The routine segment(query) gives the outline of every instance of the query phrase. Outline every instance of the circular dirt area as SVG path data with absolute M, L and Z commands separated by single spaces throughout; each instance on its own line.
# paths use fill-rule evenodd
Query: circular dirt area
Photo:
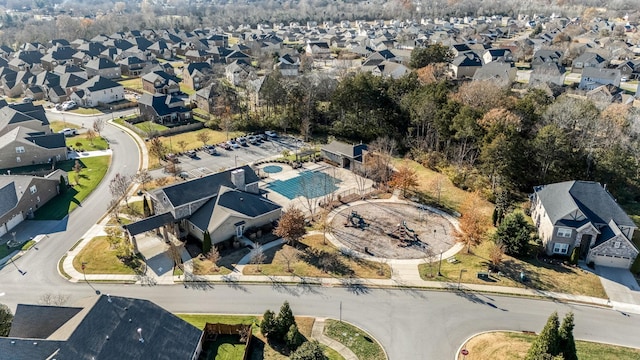
M 354 250 L 378 257 L 397 259 L 409 259 L 424 258 L 428 248 L 437 256 L 443 251 L 446 251 L 454 245 L 454 240 L 452 234 L 454 228 L 448 220 L 440 215 L 411 205 L 377 202 L 347 207 L 340 211 L 333 219 L 331 224 L 333 235 L 344 245 Z

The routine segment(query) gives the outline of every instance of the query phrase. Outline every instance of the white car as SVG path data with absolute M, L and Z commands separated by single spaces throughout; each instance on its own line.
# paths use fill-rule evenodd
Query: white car
M 276 132 L 274 131 L 273 131 L 268 130 L 264 132 L 266 136 L 267 135 L 270 138 L 277 138 L 278 136 Z
M 72 136 L 77 135 L 77 130 L 75 129 L 70 128 L 67 128 L 60 130 L 59 133 L 63 134 L 66 136 Z
M 226 143 L 229 145 L 233 148 L 240 148 L 240 146 L 237 142 L 233 140 L 230 140 Z
M 61 108 L 62 108 L 63 111 L 74 109 L 77 105 L 75 101 L 68 101 L 63 103 Z

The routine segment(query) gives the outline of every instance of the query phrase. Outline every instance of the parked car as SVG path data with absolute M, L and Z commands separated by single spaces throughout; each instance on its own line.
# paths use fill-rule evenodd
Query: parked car
M 178 163 L 180 162 L 178 158 L 175 154 L 171 153 L 170 153 L 166 155 L 165 158 L 168 161 L 170 161 L 174 163 Z
M 228 144 L 231 146 L 229 147 L 236 148 L 240 148 L 240 146 L 237 141 L 232 140 L 231 140 L 227 141 L 227 145 Z
M 189 157 L 194 158 L 198 157 L 197 156 L 197 152 L 194 150 L 188 150 L 186 153 Z
M 208 153 L 208 154 L 215 155 L 217 154 L 217 151 L 214 145 L 205 145 L 204 147 L 204 151 Z
M 622 76 L 621 78 L 621 82 L 626 82 L 630 79 L 626 76 Z
M 219 145 L 226 150 L 231 150 L 231 145 L 227 142 L 225 142 Z
M 240 145 L 243 146 L 247 146 L 247 139 L 243 137 L 239 137 L 237 140 Z
M 75 101 L 69 100 L 71 101 L 64 102 L 62 105 L 62 110 L 64 111 L 73 109 L 78 106 L 77 105 Z
M 179 177 L 183 179 L 185 179 L 189 178 L 189 173 L 183 171 L 178 174 L 178 178 Z
M 33 97 L 27 97 L 23 98 L 23 103 L 30 103 L 34 101 Z
M 77 130 L 75 129 L 69 128 L 65 128 L 61 130 L 60 129 L 59 133 L 63 134 L 68 137 L 71 136 L 77 135 Z
M 253 145 L 257 145 L 259 142 L 259 138 L 256 136 L 252 135 L 248 137 L 248 142 Z
M 266 132 L 265 130 L 265 135 L 267 135 L 267 137 L 272 138 L 277 138 L 278 136 L 276 132 L 274 131 L 267 130 Z

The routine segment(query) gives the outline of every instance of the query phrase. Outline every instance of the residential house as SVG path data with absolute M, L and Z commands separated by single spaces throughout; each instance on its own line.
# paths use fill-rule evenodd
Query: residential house
M 158 71 L 149 73 L 142 76 L 141 78 L 143 90 L 150 93 L 171 94 L 178 93 L 180 90 L 180 84 L 179 86 L 180 79 L 167 73 L 163 71 Z
M 209 52 L 206 50 L 200 50 L 192 49 L 194 50 L 189 50 L 185 52 L 185 61 L 186 63 L 201 62 L 205 62 L 210 59 L 214 57 L 214 54 Z
M 321 147 L 321 154 L 324 159 L 343 168 L 352 169 L 358 169 L 363 163 L 364 159 L 364 155 L 368 148 L 367 144 L 349 144 L 335 140 Z
M 150 301 L 102 294 L 83 299 L 72 306 L 28 305 L 18 304 L 8 337 L 0 337 L 0 357 L 4 354 L 9 354 L 12 360 L 50 359 L 62 360 L 81 359 L 176 360 L 196 360 L 201 356 L 204 332 Z
M 606 189 L 596 182 L 586 181 L 568 181 L 535 187 L 531 198 L 531 215 L 547 255 L 569 256 L 575 248 L 579 257 L 588 263 L 592 262 L 596 265 L 629 269 L 639 252 L 631 240 L 637 227 Z
M 249 64 L 244 61 L 237 61 L 230 64 L 225 67 L 225 73 L 227 80 L 235 86 L 239 85 L 239 84 L 250 77 L 250 75 L 254 74 L 254 70 Z
M 589 67 L 585 67 L 587 68 L 583 68 L 580 82 L 578 86 L 579 89 L 589 91 L 594 89 L 602 85 L 614 85 L 620 88 L 621 76 L 620 70 L 616 69 L 612 69 Z
M 105 106 L 103 105 L 119 101 L 124 99 L 124 87 L 120 84 L 102 76 L 94 76 L 76 88 L 79 88 L 70 95 L 70 99 L 74 100 L 81 106 L 90 107 Z
M 202 241 L 205 232 L 209 232 L 212 243 L 221 246 L 229 245 L 243 237 L 246 231 L 268 226 L 279 219 L 281 214 L 281 206 L 260 195 L 258 184 L 259 178 L 249 166 L 243 166 L 164 187 L 151 192 L 150 197 L 155 216 L 124 226 L 128 233 L 132 236 L 161 227 L 165 228 L 164 234 L 171 232 L 175 235 L 189 235 Z
M 313 57 L 315 59 L 329 59 L 331 55 L 331 51 L 329 45 L 326 41 L 307 41 L 306 50 L 306 54 Z
M 595 68 L 605 68 L 608 62 L 603 57 L 596 53 L 592 52 L 585 52 L 579 56 L 574 59 L 572 63 L 572 72 L 577 73 L 581 73 L 584 68 L 592 67 Z
M 67 156 L 67 151 L 65 138 L 64 134 L 36 133 L 31 129 L 19 126 L 5 133 L 0 138 L 0 168 L 5 169 L 30 165 L 51 163 L 62 160 L 66 160 Z
M 0 135 L 3 135 L 19 127 L 22 127 L 30 129 L 32 133 L 40 133 L 47 134 L 51 133 L 49 122 L 44 109 L 42 105 L 35 105 L 32 103 L 22 103 L 8 104 L 3 101 L 0 107 Z
M 508 87 L 515 81 L 517 70 L 512 62 L 491 61 L 478 69 L 473 76 L 473 80 L 478 81 L 491 81 L 501 87 Z
M 212 79 L 213 75 L 213 70 L 210 64 L 206 62 L 194 62 L 184 66 L 182 72 L 182 81 L 186 87 L 195 90 L 199 90 Z
M 44 55 L 41 59 L 42 67 L 44 70 L 51 71 L 58 65 L 62 65 L 73 62 L 73 56 L 78 51 L 70 46 L 57 46 L 50 49 L 48 53 Z
M 537 68 L 549 63 L 555 63 L 560 65 L 562 60 L 563 52 L 556 50 L 539 50 L 534 53 L 531 63 L 531 67 L 534 71 Z
M 67 176 L 63 171 L 57 170 L 46 177 L 42 177 L 23 175 L 4 175 L 0 176 L 0 236 L 7 234 L 16 226 L 24 220 L 28 218 L 32 218 L 36 210 L 40 208 L 60 192 L 60 175 Z M 3 351 L 0 345 L 0 358 L 2 357 Z M 4 150 L 0 154 L 4 153 Z
M 103 58 L 96 58 L 91 60 L 87 63 L 85 67 L 87 74 L 89 78 L 96 76 L 98 76 L 109 79 L 117 79 L 121 77 L 121 70 L 119 65 L 109 59 Z
M 218 84 L 212 83 L 196 91 L 196 104 L 197 108 L 201 109 L 208 113 L 214 113 L 215 109 L 217 108 L 218 104 L 217 105 L 218 95 L 217 90 Z
M 540 65 L 531 71 L 529 81 L 529 87 L 538 87 L 544 84 L 549 85 L 564 86 L 565 74 L 562 67 L 557 63 L 552 62 Z
M 510 49 L 504 48 L 492 48 L 484 51 L 482 57 L 485 64 L 495 61 L 507 62 L 512 62 L 514 61 L 512 53 Z
M 186 122 L 192 118 L 192 114 L 190 109 L 184 106 L 184 100 L 168 94 L 157 94 L 159 93 L 149 94 L 145 93 L 138 101 L 138 105 L 140 114 L 144 119 L 164 125 L 174 125 Z
M 122 75 L 131 76 L 139 76 L 144 68 L 148 63 L 144 60 L 143 60 L 136 56 L 129 56 L 117 62 L 120 67 L 121 73 Z
M 3 70 L 0 79 L 0 86 L 4 95 L 8 97 L 17 97 L 21 96 L 28 87 L 32 85 L 35 79 L 34 75 L 30 71 L 26 70 L 21 70 L 17 72 L 10 69 Z
M 474 51 L 468 51 L 453 59 L 450 66 L 452 77 L 456 79 L 469 78 L 473 77 L 476 71 L 483 65 L 481 57 L 477 55 Z

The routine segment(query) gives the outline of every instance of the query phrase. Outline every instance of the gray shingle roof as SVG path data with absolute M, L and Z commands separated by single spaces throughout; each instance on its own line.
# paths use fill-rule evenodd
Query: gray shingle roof
M 82 310 L 82 308 L 74 307 L 46 306 L 22 304 L 18 304 L 16 311 L 14 320 L 12 323 L 9 337 L 40 339 L 46 339 L 61 326 Z
M 122 226 L 133 236 L 151 230 L 158 228 L 166 224 L 172 223 L 175 219 L 171 213 L 164 213 L 149 217 L 133 223 Z
M 18 199 L 15 187 L 15 183 L 13 181 L 4 184 L 0 189 L 0 216 L 2 216 L 14 208 L 18 204 Z M 1 178 L 0 180 L 0 186 L 2 183 Z
M 536 189 L 536 194 L 542 203 L 552 223 L 555 224 L 572 211 L 578 209 L 588 218 L 594 223 L 607 224 L 610 220 L 614 220 L 617 224 L 623 226 L 636 227 L 634 223 L 615 201 L 611 195 L 597 182 L 585 181 L 569 181 L 560 183 L 550 184 Z
M 281 208 L 282 207 L 260 196 L 235 190 L 227 190 L 218 196 L 218 205 L 237 212 L 249 217 L 254 218 L 263 215 Z

